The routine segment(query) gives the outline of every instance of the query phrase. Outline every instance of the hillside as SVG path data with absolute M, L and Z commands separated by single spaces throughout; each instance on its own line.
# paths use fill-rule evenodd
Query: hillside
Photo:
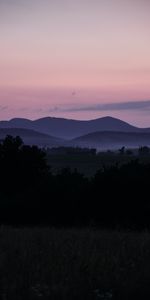
M 84 121 L 73 120 L 60 118 L 54 118 L 48 117 L 32 121 L 27 119 L 16 118 L 9 121 L 0 121 L 0 128 L 22 128 L 35 130 L 42 133 L 66 139 L 72 139 L 82 135 L 84 135 L 95 132 L 102 131 L 106 131 L 129 132 L 141 132 L 150 131 L 150 129 L 141 129 L 133 126 L 121 120 L 115 118 L 109 117 L 105 117 L 92 120 Z
M 63 141 L 61 139 L 34 131 L 34 130 L 18 128 L 1 128 L 0 131 L 0 140 L 3 140 L 7 135 L 16 136 L 20 136 L 24 142 L 25 144 L 32 145 L 36 145 L 40 147 L 52 147 L 61 145 Z
M 147 145 L 145 146 L 150 146 L 150 133 L 146 132 L 118 132 L 108 131 L 104 131 L 102 132 L 97 132 L 82 136 L 79 137 L 71 141 L 72 145 L 76 146 L 85 147 L 92 147 L 102 149 L 118 149 L 118 148 L 123 146 L 132 148 Z

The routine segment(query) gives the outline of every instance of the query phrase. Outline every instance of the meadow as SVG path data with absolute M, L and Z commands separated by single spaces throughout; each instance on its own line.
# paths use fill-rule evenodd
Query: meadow
M 94 176 L 99 169 L 103 168 L 103 166 L 108 167 L 110 167 L 116 164 L 119 165 L 126 164 L 132 161 L 133 160 L 137 159 L 142 163 L 150 163 L 150 152 L 146 151 L 142 153 L 142 150 L 140 153 L 140 148 L 138 149 L 125 149 L 123 153 L 120 153 L 121 149 L 119 149 L 115 151 L 100 151 L 94 154 L 95 153 L 87 153 L 81 150 L 81 153 L 76 151 L 74 151 L 71 153 L 57 153 L 57 149 L 52 155 L 48 150 L 47 153 L 47 161 L 51 169 L 54 174 L 60 172 L 61 169 L 65 168 L 69 168 L 73 171 L 76 168 L 79 173 L 83 174 L 88 177 Z
M 36 228 L 25 228 L 17 229 L 9 227 L 0 227 L 0 285 L 1 295 L 0 299 L 6 300 L 41 299 L 65 299 L 83 299 L 90 300 L 102 299 L 106 300 L 111 299 L 143 299 L 150 296 L 150 289 L 149 285 L 150 273 L 150 232 L 132 232 L 97 230 L 93 228 L 75 229 Z

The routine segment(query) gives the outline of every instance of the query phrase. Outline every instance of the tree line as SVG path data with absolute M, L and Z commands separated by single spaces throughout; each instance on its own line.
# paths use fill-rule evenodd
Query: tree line
M 26 225 L 31 226 L 37 225 L 42 226 L 46 225 L 64 227 L 76 226 L 80 227 L 89 226 L 94 226 L 102 228 L 127 228 L 138 229 L 150 228 L 150 201 L 149 197 L 150 175 L 150 164 L 141 164 L 136 158 L 122 166 L 115 164 L 108 168 L 104 166 L 91 178 L 87 178 L 76 170 L 72 171 L 69 169 L 63 169 L 58 173 L 54 175 L 47 163 L 46 153 L 37 147 L 24 145 L 19 136 L 15 138 L 8 136 L 0 144 L 0 224 L 6 224 L 18 226 L 22 226 Z

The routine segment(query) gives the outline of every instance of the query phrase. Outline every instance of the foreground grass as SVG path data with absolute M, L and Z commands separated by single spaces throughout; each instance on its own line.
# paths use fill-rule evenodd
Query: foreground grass
M 17 229 L 2 227 L 0 230 L 0 300 L 14 299 L 19 300 L 26 299 L 80 299 L 143 299 L 146 297 L 150 298 L 150 234 L 147 232 L 140 233 L 109 231 L 101 231 L 89 229 L 76 230 L 71 228 L 70 230 L 64 229 L 60 230 L 44 228 L 22 229 Z

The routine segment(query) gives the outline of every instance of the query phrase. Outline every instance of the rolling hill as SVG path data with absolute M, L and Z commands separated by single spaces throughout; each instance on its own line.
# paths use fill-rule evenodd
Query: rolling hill
M 100 149 L 116 149 L 123 146 L 130 147 L 137 147 L 145 145 L 150 146 L 150 128 L 138 128 L 131 125 L 121 120 L 115 118 L 109 117 L 105 117 L 93 120 L 87 121 L 83 121 L 73 120 L 58 118 L 52 118 L 48 117 L 32 121 L 27 119 L 17 118 L 13 119 L 9 121 L 0 121 L 0 139 L 3 139 L 7 134 L 14 136 L 18 135 L 21 136 L 25 144 L 33 145 L 34 144 L 43 147 L 71 146 L 92 147 Z
M 117 149 L 123 146 L 130 148 L 135 148 L 146 145 L 146 146 L 150 146 L 150 132 L 122 132 L 104 131 L 102 132 L 97 132 L 78 137 L 78 138 L 73 139 L 71 142 L 73 146 L 87 147 L 91 148 L 104 149 Z
M 114 118 L 110 117 L 106 117 L 100 118 L 94 120 L 84 121 L 73 120 L 60 118 L 54 118 L 48 117 L 32 121 L 27 119 L 16 118 L 9 121 L 0 121 L 0 128 L 21 128 L 30 129 L 46 134 L 58 137 L 65 139 L 72 139 L 84 135 L 95 132 L 104 131 L 129 132 L 150 132 L 150 128 L 143 129 L 135 127 L 121 120 Z
M 62 139 L 56 138 L 55 137 L 40 133 L 33 130 L 28 129 L 16 128 L 0 128 L 0 140 L 2 140 L 8 135 L 15 136 L 13 137 L 20 136 L 25 144 L 30 145 L 36 145 L 40 147 L 53 147 L 60 146 L 62 145 L 64 141 Z

